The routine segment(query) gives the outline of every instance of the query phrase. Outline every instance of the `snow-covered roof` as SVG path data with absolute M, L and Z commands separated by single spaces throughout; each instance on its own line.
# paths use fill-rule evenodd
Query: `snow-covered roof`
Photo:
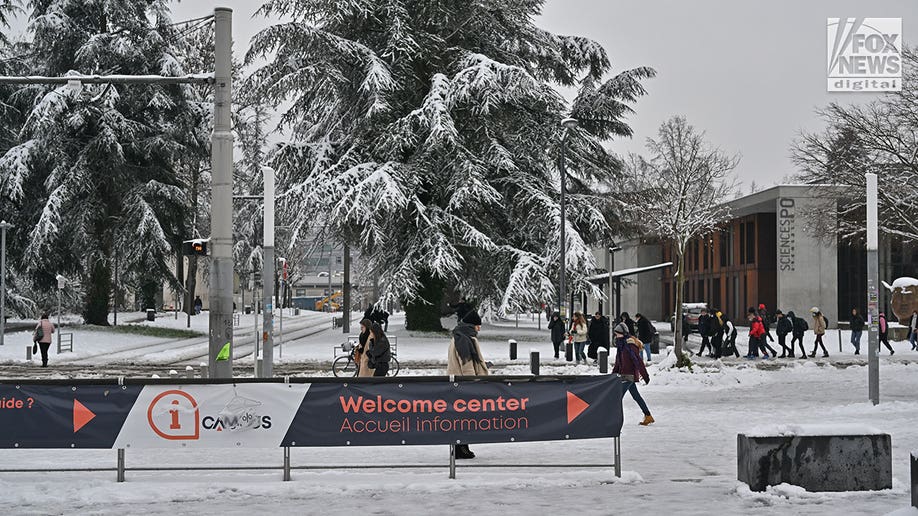
M 612 278 L 616 278 L 626 276 L 637 274 L 643 272 L 665 268 L 673 265 L 672 261 L 664 263 L 642 267 L 618 270 L 612 273 Z M 609 279 L 609 273 L 602 273 L 600 274 L 594 275 L 587 278 L 587 281 L 594 282 Z
M 858 424 L 776 424 L 759 426 L 742 433 L 748 437 L 806 436 L 837 436 L 860 435 L 880 435 L 888 433 L 868 425 Z

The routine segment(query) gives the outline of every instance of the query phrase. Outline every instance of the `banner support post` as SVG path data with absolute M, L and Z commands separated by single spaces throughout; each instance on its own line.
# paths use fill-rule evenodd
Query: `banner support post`
M 291 476 L 290 453 L 290 447 L 286 446 L 283 449 L 283 457 L 284 461 L 283 470 L 283 481 L 291 481 Z
M 621 454 L 620 437 L 613 437 L 614 445 L 614 473 L 617 478 L 621 478 Z
M 456 445 L 451 443 L 449 446 L 449 479 L 456 479 L 456 453 L 455 455 Z
M 122 448 L 117 448 L 117 476 L 116 480 L 119 484 L 125 481 L 125 450 Z

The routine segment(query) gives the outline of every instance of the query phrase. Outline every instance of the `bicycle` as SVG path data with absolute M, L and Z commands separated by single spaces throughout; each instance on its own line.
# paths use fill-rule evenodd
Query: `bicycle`
M 358 338 L 351 335 L 346 342 L 334 347 L 335 358 L 332 365 L 332 372 L 337 377 L 355 377 L 358 373 L 358 365 L 354 358 L 354 352 Z M 396 344 L 397 340 L 390 340 L 390 354 L 389 369 L 387 376 L 396 377 L 399 371 L 400 365 L 396 357 Z

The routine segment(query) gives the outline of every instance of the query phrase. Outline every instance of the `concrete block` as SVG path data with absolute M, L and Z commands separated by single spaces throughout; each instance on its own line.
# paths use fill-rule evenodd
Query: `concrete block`
M 830 432 L 834 435 L 816 435 L 821 432 L 777 432 L 765 436 L 762 431 L 738 435 L 737 448 L 738 479 L 748 484 L 753 491 L 764 491 L 767 486 L 785 483 L 802 487 L 810 492 L 829 491 L 856 491 L 892 489 L 892 461 L 891 438 L 889 434 L 867 432 L 859 433 L 855 429 L 851 431 Z

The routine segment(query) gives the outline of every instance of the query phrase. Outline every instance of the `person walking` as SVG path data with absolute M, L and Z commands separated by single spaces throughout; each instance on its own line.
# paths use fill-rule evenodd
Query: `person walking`
M 850 325 L 851 335 L 850 341 L 855 349 L 854 355 L 860 355 L 860 342 L 865 324 L 863 317 L 860 316 L 856 308 L 852 308 L 851 313 Z
M 710 355 L 712 351 L 712 347 L 710 343 L 710 322 L 711 318 L 708 312 L 707 308 L 703 308 L 699 316 L 698 323 L 698 332 L 702 339 L 700 348 L 698 352 L 698 356 L 702 356 L 706 348 L 707 348 Z
M 643 347 L 646 357 L 646 362 L 650 363 L 652 359 L 651 344 L 655 332 L 652 323 L 640 313 L 636 313 L 635 317 L 636 321 L 638 339 L 643 343 Z
M 631 336 L 636 334 L 636 329 L 634 320 L 632 320 L 628 312 L 622 312 L 620 316 L 620 322 L 625 324 L 629 331 Z
M 580 312 L 574 312 L 570 333 L 573 338 L 574 347 L 575 363 L 579 364 L 582 359 L 586 365 L 586 355 L 584 350 L 588 342 L 588 325 L 584 315 Z
M 711 342 L 711 346 L 713 353 L 709 356 L 712 358 L 718 359 L 722 357 L 723 334 L 723 315 L 718 309 L 714 309 L 710 320 Z
M 909 322 L 908 339 L 911 345 L 911 348 L 913 351 L 918 350 L 918 311 L 914 311 L 910 318 Z
M 763 302 L 758 305 L 758 314 L 762 319 L 763 325 L 765 329 L 765 339 L 769 342 L 774 342 L 774 338 L 771 336 L 770 329 L 770 318 L 767 311 L 766 306 Z
M 823 343 L 823 335 L 825 335 L 827 327 L 827 322 L 825 318 L 821 313 L 818 307 L 814 307 L 810 309 L 814 322 L 814 333 L 816 337 L 813 350 L 810 354 L 810 358 L 815 358 L 817 348 L 821 347 L 823 351 L 823 358 L 828 358 L 829 356 L 826 348 Z
M 607 342 L 605 346 L 608 350 L 608 327 L 604 318 L 601 313 L 597 311 L 589 321 L 588 336 L 589 343 L 587 353 L 587 357 L 592 359 L 595 364 L 597 360 L 597 354 L 598 348 L 602 346 L 604 341 Z
M 879 342 L 885 345 L 889 352 L 890 352 L 890 356 L 894 355 L 894 351 L 891 346 L 888 340 L 888 323 L 884 312 L 880 312 L 878 317 L 879 335 Z M 878 353 L 879 355 L 879 348 Z
M 620 375 L 624 383 L 623 396 L 626 392 L 630 392 L 633 398 L 644 414 L 644 418 L 639 424 L 643 426 L 647 426 L 655 422 L 646 403 L 638 391 L 637 382 L 642 380 L 648 385 L 650 380 L 646 367 L 641 359 L 640 341 L 629 337 L 627 326 L 623 323 L 619 323 L 614 327 L 615 341 L 617 351 L 612 372 Z
M 195 315 L 199 315 L 202 311 L 203 307 L 203 303 L 200 297 L 201 296 L 196 296 L 193 302 L 193 307 Z
M 447 374 L 458 376 L 485 376 L 489 374 L 488 366 L 483 357 L 477 336 L 481 328 L 481 318 L 475 310 L 470 310 L 452 331 L 452 339 L 448 349 L 448 359 Z M 460 459 L 471 459 L 476 456 L 469 448 L 468 444 L 456 444 L 455 449 L 455 458 Z
M 55 331 L 55 326 L 49 321 L 49 312 L 43 312 L 40 320 L 36 326 L 33 335 L 33 341 L 40 349 L 42 360 L 42 367 L 47 367 L 49 358 L 48 354 L 52 339 L 52 335 Z
M 691 332 L 691 326 L 689 322 L 686 314 L 682 314 L 682 329 L 683 349 L 688 352 L 693 353 L 688 348 L 687 343 L 688 345 L 689 335 Z
M 565 332 L 564 323 L 560 316 L 559 312 L 554 312 L 552 315 L 547 328 L 551 331 L 551 339 L 554 351 L 554 358 L 558 360 L 561 344 L 563 343 L 565 336 Z
M 789 318 L 785 316 L 781 310 L 776 310 L 775 314 L 777 321 L 776 328 L 776 332 L 779 344 L 782 348 L 782 353 L 780 358 L 786 358 L 784 357 L 795 358 L 792 340 L 790 347 L 786 343 L 787 335 L 793 333 L 793 323 Z
M 805 333 L 808 329 L 808 325 L 804 318 L 798 317 L 795 315 L 793 311 L 789 311 L 786 318 L 790 320 L 792 327 L 792 337 L 790 345 L 791 353 L 792 358 L 794 355 L 795 343 L 799 342 L 801 353 L 800 359 L 807 359 L 807 354 L 804 345 L 804 339 Z
M 724 352 L 728 355 L 733 354 L 737 359 L 740 356 L 736 346 L 737 329 L 733 323 L 728 317 L 724 316 Z
M 761 318 L 753 307 L 749 307 L 747 311 L 747 319 L 750 323 L 748 351 L 746 357 L 751 360 L 757 358 L 757 352 L 759 348 L 766 345 L 764 338 L 765 332 L 764 325 Z M 764 358 L 768 359 L 768 355 L 763 348 L 762 353 Z

